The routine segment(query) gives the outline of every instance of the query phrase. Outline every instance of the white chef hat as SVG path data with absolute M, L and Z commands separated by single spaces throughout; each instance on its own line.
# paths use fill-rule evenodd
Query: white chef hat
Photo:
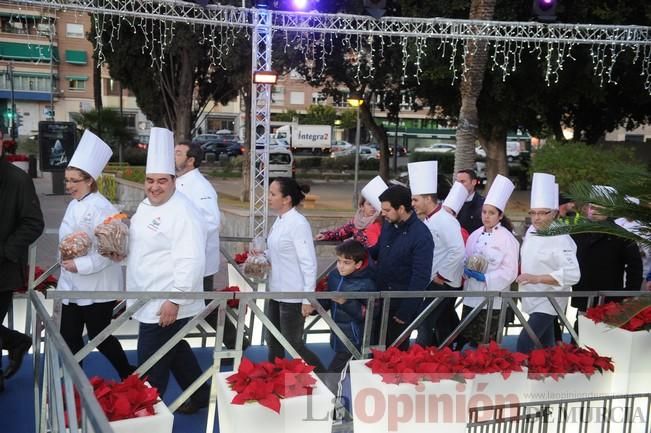
M 468 196 L 468 192 L 466 188 L 459 182 L 454 182 L 446 198 L 442 204 L 455 212 L 455 214 L 458 214 L 460 210 Z
M 175 175 L 174 140 L 174 134 L 169 129 L 154 127 L 151 130 L 147 154 L 146 173 L 166 174 Z
M 376 176 L 360 191 L 365 200 L 369 202 L 377 211 L 381 211 L 381 203 L 379 197 L 388 187 L 384 181 L 380 176 Z
M 489 204 L 504 212 L 508 201 L 515 187 L 513 183 L 506 177 L 498 174 L 494 180 L 483 204 Z
M 556 209 L 556 203 L 558 199 L 558 195 L 557 186 L 555 182 L 555 176 L 547 173 L 533 173 L 530 202 L 530 208 L 537 208 Z
M 112 150 L 106 143 L 89 130 L 85 130 L 79 143 L 67 167 L 73 167 L 84 171 L 90 175 L 93 179 L 97 179 L 112 156 Z
M 640 205 L 640 201 L 639 198 L 634 197 L 630 196 L 626 195 L 628 196 L 625 196 L 625 200 L 630 203 L 637 205 Z
M 437 192 L 438 161 L 421 161 L 421 162 L 408 163 L 409 185 L 412 195 L 433 194 Z

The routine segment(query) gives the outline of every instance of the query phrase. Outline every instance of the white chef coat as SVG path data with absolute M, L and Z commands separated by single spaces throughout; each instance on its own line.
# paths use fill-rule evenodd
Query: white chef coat
M 272 292 L 314 292 L 316 283 L 317 269 L 317 263 L 311 228 L 307 219 L 294 208 L 278 217 L 271 228 L 267 241 L 267 254 L 271 267 L 268 283 L 268 290 Z M 280 302 L 299 303 L 310 303 L 302 299 L 279 299 Z
M 62 268 L 57 288 L 58 290 L 95 291 L 124 291 L 124 285 L 123 274 L 120 265 L 105 257 L 101 256 L 94 245 L 91 250 L 86 256 L 75 258 L 74 262 L 78 273 L 69 272 Z M 89 194 L 80 200 L 74 200 L 69 203 L 63 218 L 59 231 L 59 241 L 71 234 L 78 231 L 82 231 L 88 234 L 91 240 L 95 241 L 94 229 L 108 217 L 117 213 L 117 209 L 99 192 Z M 65 299 L 61 302 L 67 305 L 71 302 L 76 303 L 81 306 L 93 305 L 94 300 L 84 299 L 69 300 Z M 96 302 L 108 302 L 114 300 L 99 300 Z
M 464 291 L 508 291 L 518 275 L 518 260 L 519 246 L 518 242 L 511 232 L 498 223 L 491 232 L 485 232 L 483 226 L 474 231 L 469 237 L 466 244 L 466 259 L 471 256 L 478 255 L 485 257 L 488 263 L 485 274 L 486 282 L 481 282 L 473 278 L 466 278 L 464 285 Z M 463 304 L 475 308 L 485 299 L 477 297 L 466 297 Z M 493 305 L 494 309 L 501 309 L 501 299 L 496 299 Z
M 525 292 L 571 291 L 571 287 L 580 280 L 580 270 L 576 254 L 577 246 L 569 235 L 551 236 L 537 236 L 534 230 L 527 232 L 521 248 L 521 273 L 536 275 L 551 275 L 558 283 L 557 285 L 539 284 L 519 284 L 519 290 Z M 523 311 L 529 314 L 534 313 L 543 313 L 551 315 L 557 315 L 556 311 L 546 298 L 523 297 L 521 301 Z M 565 310 L 569 298 L 556 298 L 561 309 Z
M 203 292 L 203 278 L 204 274 L 206 233 L 201 222 L 198 212 L 186 196 L 176 191 L 168 201 L 158 206 L 152 206 L 147 198 L 141 203 L 131 220 L 130 231 L 129 254 L 127 258 L 127 291 L 166 292 Z M 159 310 L 166 299 L 151 300 L 133 315 L 135 319 L 144 323 L 159 323 Z M 201 311 L 205 306 L 203 300 L 180 300 L 173 299 L 172 302 L 179 304 L 178 319 L 192 317 Z M 135 300 L 129 300 L 128 305 L 134 304 Z
M 219 242 L 220 220 L 220 211 L 218 205 L 218 195 L 214 188 L 206 178 L 200 173 L 199 169 L 196 168 L 176 178 L 176 189 L 186 195 L 195 206 L 203 218 L 207 235 L 205 255 L 205 276 L 215 275 L 219 270 L 220 260 L 220 246 Z
M 434 242 L 434 250 L 432 268 L 432 281 L 438 273 L 446 280 L 448 285 L 455 288 L 460 288 L 463 273 L 465 249 L 461 231 L 460 225 L 456 218 L 439 207 L 437 211 L 432 215 L 424 219 L 423 221 L 432 234 Z

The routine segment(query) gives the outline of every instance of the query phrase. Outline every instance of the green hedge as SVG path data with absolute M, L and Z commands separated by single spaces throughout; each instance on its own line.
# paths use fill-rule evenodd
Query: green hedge
M 439 173 L 452 174 L 454 171 L 454 153 L 446 153 L 424 152 L 414 152 L 412 151 L 409 155 L 409 162 L 431 161 L 433 160 L 438 161 L 438 169 Z
M 543 172 L 555 175 L 561 191 L 566 191 L 571 184 L 578 181 L 585 181 L 595 184 L 611 184 L 613 180 L 612 170 L 622 166 L 639 166 L 643 168 L 642 164 L 636 161 L 632 149 L 623 146 L 612 149 L 607 149 L 600 146 L 576 142 L 561 142 L 551 141 L 538 149 L 532 158 L 530 173 Z

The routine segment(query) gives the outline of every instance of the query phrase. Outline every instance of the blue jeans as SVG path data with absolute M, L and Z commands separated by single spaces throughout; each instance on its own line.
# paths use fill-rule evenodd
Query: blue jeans
M 555 342 L 554 327 L 556 316 L 543 313 L 532 313 L 529 318 L 528 323 L 531 328 L 540 341 L 543 347 L 549 347 L 554 346 Z M 535 349 L 535 344 L 524 328 L 520 334 L 517 343 L 517 352 L 528 353 Z
M 182 339 L 149 370 L 145 373 L 151 385 L 157 388 L 162 398 L 168 385 L 170 371 L 183 391 L 187 388 L 202 374 L 201 368 L 188 342 Z M 186 318 L 177 320 L 171 325 L 163 328 L 157 324 L 140 323 L 137 349 L 139 366 L 144 362 L 178 332 L 190 319 Z M 205 382 L 190 398 L 202 407 L 207 404 L 209 397 L 209 388 Z
M 294 303 L 280 302 L 270 299 L 266 312 L 269 319 L 273 323 L 306 363 L 315 367 L 315 373 L 320 373 L 325 372 L 325 368 L 317 356 L 311 350 L 306 347 L 303 338 L 305 319 L 302 314 L 302 303 Z M 265 336 L 268 346 L 268 358 L 271 363 L 276 357 L 281 358 L 285 358 L 285 349 L 268 330 L 265 330 Z

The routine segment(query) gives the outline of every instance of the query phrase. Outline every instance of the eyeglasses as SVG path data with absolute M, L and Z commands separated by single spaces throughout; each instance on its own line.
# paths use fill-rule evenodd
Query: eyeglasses
M 64 182 L 67 183 L 71 183 L 76 184 L 85 181 L 85 179 L 64 179 Z
M 547 211 L 530 211 L 529 210 L 528 215 L 532 217 L 537 216 L 541 217 L 549 215 L 553 211 L 549 210 Z

